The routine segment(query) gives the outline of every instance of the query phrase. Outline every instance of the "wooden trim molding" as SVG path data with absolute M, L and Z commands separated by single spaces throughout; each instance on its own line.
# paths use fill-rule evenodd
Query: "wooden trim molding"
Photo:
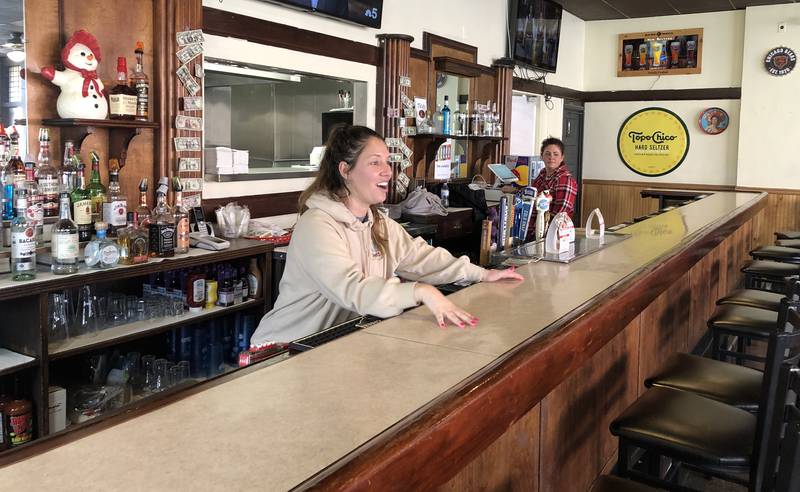
M 573 89 L 547 84 L 541 82 L 515 77 L 513 77 L 512 90 L 537 94 L 548 95 L 554 97 L 583 101 L 583 92 Z
M 679 100 L 706 100 L 729 99 L 736 100 L 741 99 L 741 88 L 734 87 L 722 88 L 681 89 L 671 90 L 644 90 L 610 91 L 583 92 L 583 100 L 586 102 L 610 102 L 633 101 Z
M 436 44 L 447 47 L 470 54 L 474 63 L 477 62 L 478 47 L 470 45 L 424 31 L 423 34 L 423 50 L 429 54 L 432 52 L 431 47 L 432 44 Z
M 766 193 L 755 195 L 750 202 L 724 217 L 664 258 L 627 277 L 590 303 L 574 311 L 425 406 L 300 485 L 301 489 L 331 490 L 392 489 L 400 482 L 409 490 L 433 490 L 457 473 L 497 439 L 515 422 L 524 416 L 562 381 L 572 374 L 619 333 L 651 303 L 713 249 L 762 210 L 766 204 Z
M 450 73 L 470 78 L 478 77 L 483 71 L 483 67 L 480 65 L 449 57 L 434 57 L 434 65 L 436 70 L 439 71 Z
M 360 63 L 376 66 L 379 64 L 379 49 L 375 46 L 324 34 L 314 31 L 298 28 L 261 19 L 211 8 L 203 6 L 203 31 L 208 34 L 245 39 L 251 42 Z

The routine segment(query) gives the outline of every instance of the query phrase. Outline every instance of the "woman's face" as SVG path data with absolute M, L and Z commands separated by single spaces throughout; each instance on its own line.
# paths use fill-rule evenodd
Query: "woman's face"
M 544 162 L 546 168 L 548 172 L 554 171 L 560 166 L 563 161 L 564 157 L 559 147 L 552 144 L 545 147 L 542 153 L 542 158 Z
M 365 213 L 367 207 L 384 202 L 387 197 L 392 171 L 388 161 L 389 155 L 388 148 L 381 139 L 373 137 L 369 139 L 353 166 L 349 166 L 345 161 L 340 162 L 339 169 L 346 181 L 350 192 L 348 202 L 360 210 L 358 214 Z

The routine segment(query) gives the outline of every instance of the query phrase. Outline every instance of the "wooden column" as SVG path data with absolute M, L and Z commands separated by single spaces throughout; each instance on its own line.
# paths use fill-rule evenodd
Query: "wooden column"
M 496 98 L 497 102 L 497 108 L 503 127 L 503 136 L 506 138 L 500 142 L 498 159 L 510 153 L 510 132 L 512 108 L 512 94 L 514 63 L 511 59 L 503 58 L 495 61 L 492 66 L 495 70 L 496 74 L 497 88 Z

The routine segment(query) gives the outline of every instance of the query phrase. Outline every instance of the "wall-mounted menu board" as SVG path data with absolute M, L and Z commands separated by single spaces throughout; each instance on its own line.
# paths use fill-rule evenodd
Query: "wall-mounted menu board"
M 667 31 L 655 31 L 623 34 L 619 34 L 617 73 L 617 77 L 664 75 L 697 74 L 701 73 L 703 28 L 695 28 Z

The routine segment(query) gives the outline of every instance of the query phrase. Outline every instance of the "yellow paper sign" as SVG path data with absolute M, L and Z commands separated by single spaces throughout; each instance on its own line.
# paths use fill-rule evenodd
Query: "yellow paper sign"
M 687 127 L 680 117 L 666 109 L 653 107 L 640 110 L 629 116 L 621 126 L 617 139 L 617 145 L 619 156 L 628 168 L 640 175 L 653 177 L 667 174 L 677 168 L 684 160 L 688 152 L 690 142 Z

